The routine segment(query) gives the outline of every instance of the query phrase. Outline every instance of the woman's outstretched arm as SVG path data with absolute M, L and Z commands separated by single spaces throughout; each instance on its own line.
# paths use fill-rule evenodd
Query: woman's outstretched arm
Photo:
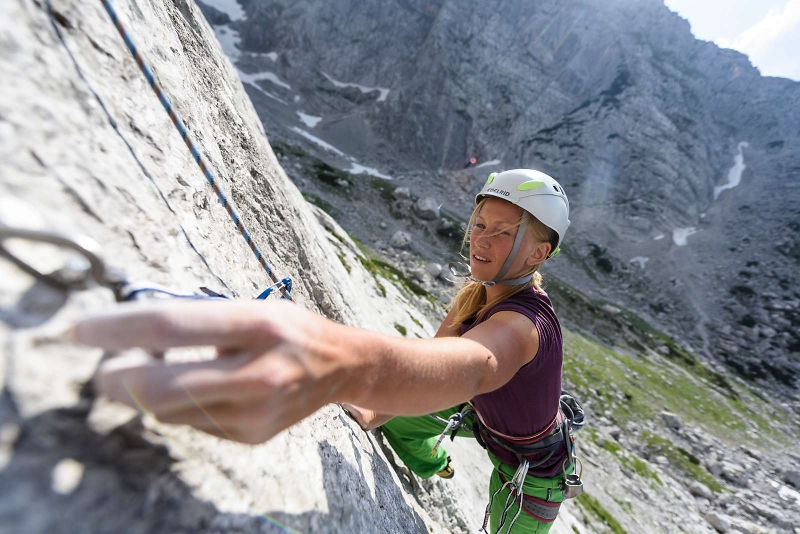
M 535 347 L 530 343 L 532 324 L 521 315 L 503 311 L 460 338 L 451 337 L 426 340 L 408 340 L 338 324 L 287 302 L 195 302 L 122 306 L 112 312 L 84 319 L 75 326 L 74 337 L 82 343 L 118 351 L 136 346 L 156 352 L 175 347 L 216 346 L 220 355 L 216 360 L 168 365 L 157 359 L 129 361 L 117 357 L 104 363 L 95 379 L 98 390 L 110 398 L 144 408 L 162 421 L 191 425 L 217 436 L 249 443 L 263 442 L 331 402 L 347 402 L 377 411 L 405 415 L 417 415 L 448 407 L 504 384 L 525 362 L 521 354 L 535 355 Z

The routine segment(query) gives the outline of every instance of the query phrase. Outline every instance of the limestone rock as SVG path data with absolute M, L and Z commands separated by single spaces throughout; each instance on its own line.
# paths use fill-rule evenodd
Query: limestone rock
M 440 216 L 439 205 L 435 199 L 430 197 L 426 197 L 418 200 L 414 205 L 414 211 L 419 217 L 425 220 L 437 220 Z
M 731 527 L 730 521 L 725 517 L 715 512 L 710 512 L 704 517 L 718 533 L 724 534 L 730 531 Z
M 188 428 L 157 423 L 135 411 L 91 398 L 84 387 L 101 357 L 101 352 L 65 343 L 61 332 L 79 316 L 115 305 L 109 290 L 97 287 L 67 295 L 39 282 L 0 258 L 0 344 L 3 348 L 0 376 L 5 387 L 0 398 L 0 525 L 11 532 L 262 532 L 274 522 L 300 532 L 443 532 L 451 530 L 429 515 L 402 484 L 375 437 L 361 431 L 335 406 L 326 407 L 264 445 L 249 446 L 223 441 Z M 53 1 L 54 19 L 49 19 L 44 2 L 0 2 L 0 72 L 4 81 L 0 108 L 0 218 L 4 224 L 86 236 L 98 242 L 107 265 L 134 279 L 190 293 L 203 286 L 248 299 L 272 283 L 212 190 L 128 52 L 100 2 Z M 192 2 L 112 2 L 214 172 L 215 178 L 274 271 L 293 278 L 295 303 L 342 322 L 396 335 L 395 324 L 403 324 L 411 334 L 429 337 L 436 331 L 423 313 L 409 305 L 400 288 L 386 280 L 382 296 L 373 275 L 357 260 L 358 250 L 341 227 L 315 213 L 278 164 L 249 98 L 197 6 Z M 18 245 L 24 254 L 60 264 L 63 254 L 28 243 Z M 450 509 L 449 520 L 475 531 L 479 520 L 465 510 Z M 168 362 L 209 357 L 201 349 L 166 355 Z M 81 78 L 52 26 L 60 29 L 83 74 Z M 441 490 L 457 502 L 457 480 Z M 88 84 L 96 91 L 119 131 L 115 131 Z
M 696 481 L 694 481 L 689 484 L 689 490 L 692 495 L 710 500 L 713 500 L 714 496 L 713 492 L 709 488 L 703 484 Z
M 800 471 L 792 470 L 786 470 L 783 475 L 783 480 L 798 489 L 800 489 Z
M 389 242 L 390 246 L 397 249 L 402 249 L 408 247 L 410 244 L 412 239 L 410 235 L 406 232 L 399 230 L 393 234 Z
M 441 265 L 437 263 L 429 263 L 427 266 L 427 271 L 431 278 L 435 279 L 439 277 L 442 273 L 443 269 Z
M 661 413 L 662 419 L 668 427 L 676 431 L 682 429 L 682 423 L 681 418 L 677 415 L 670 412 L 665 411 Z

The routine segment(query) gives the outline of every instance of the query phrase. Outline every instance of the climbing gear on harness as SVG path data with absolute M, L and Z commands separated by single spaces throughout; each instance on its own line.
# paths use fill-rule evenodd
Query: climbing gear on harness
M 562 464 L 563 481 L 560 485 L 564 499 L 574 498 L 583 493 L 582 476 L 582 465 L 576 455 L 574 432 L 585 426 L 585 414 L 581 406 L 571 394 L 562 390 L 559 400 L 559 409 L 550 424 L 539 434 L 519 438 L 505 435 L 490 428 L 471 404 L 464 404 L 446 420 L 434 414 L 428 416 L 446 425 L 431 452 L 432 457 L 447 434 L 453 439 L 462 427 L 472 431 L 479 444 L 487 450 L 487 441 L 515 454 L 519 462 L 518 468 L 511 480 L 506 480 L 502 473 L 497 470 L 503 484 L 491 497 L 486 509 L 482 531 L 487 532 L 490 513 L 495 497 L 506 488 L 510 491 L 505 503 L 497 532 L 501 532 L 508 518 L 507 514 L 515 502 L 521 505 L 509 524 L 506 533 L 510 531 L 523 509 L 538 520 L 546 522 L 553 521 L 557 515 L 560 503 L 550 503 L 550 492 L 546 501 L 523 494 L 522 488 L 529 471 L 549 461 L 564 444 L 566 456 Z M 568 468 L 580 466 L 578 472 L 567 473 Z
M 555 502 L 551 501 L 551 490 L 549 487 L 547 499 L 542 499 L 529 495 L 523 494 L 521 503 L 523 511 L 538 521 L 543 522 L 553 522 L 557 517 L 562 502 Z M 501 482 L 506 482 L 506 477 L 498 469 L 498 475 Z
M 441 470 L 436 473 L 436 475 L 444 479 L 448 479 L 453 478 L 454 474 L 454 469 L 452 465 L 452 461 L 450 455 L 447 458 L 447 465 Z
M 581 478 L 582 472 L 582 462 L 576 456 L 572 455 L 570 458 L 566 459 L 562 465 L 562 471 L 564 475 L 564 480 L 562 483 L 560 488 L 565 499 L 569 499 L 574 498 L 580 495 L 584 492 L 583 486 Z M 566 472 L 566 464 L 569 459 L 575 465 L 576 461 L 580 467 L 579 471 L 568 474 Z
M 0 223 L 0 257 L 5 258 L 33 277 L 54 288 L 65 292 L 87 289 L 93 285 L 104 287 L 112 291 L 117 302 L 125 302 L 150 298 L 174 298 L 211 300 L 228 299 L 228 297 L 204 287 L 199 288 L 204 294 L 183 294 L 151 285 L 137 285 L 128 281 L 122 272 L 107 267 L 100 254 L 100 244 L 85 236 L 71 236 L 54 232 L 30 230 L 10 227 Z M 66 266 L 51 273 L 44 273 L 10 251 L 5 241 L 14 239 L 49 244 L 68 250 L 76 252 L 83 258 L 83 262 L 68 262 Z M 274 290 L 285 288 L 287 293 L 291 290 L 292 280 L 287 277 L 263 291 L 256 299 L 265 300 Z
M 495 197 L 511 202 L 529 213 L 558 235 L 558 241 L 548 257 L 552 257 L 559 253 L 561 243 L 569 225 L 569 203 L 563 188 L 551 177 L 539 171 L 528 169 L 518 169 L 490 174 L 481 191 L 475 197 L 475 204 L 488 197 Z M 528 284 L 533 277 L 532 273 L 513 279 L 504 280 L 522 244 L 528 222 L 524 218 L 518 229 L 511 251 L 493 280 L 479 280 L 472 277 L 469 265 L 459 262 L 449 263 L 450 273 L 458 277 L 468 277 L 486 286 L 501 285 L 509 285 L 514 286 Z M 467 274 L 462 274 L 466 268 Z
M 509 488 L 509 494 L 504 505 L 504 509 L 498 524 L 497 533 L 501 532 L 507 518 L 507 513 L 516 501 L 522 501 L 524 496 L 522 489 L 530 465 L 528 461 L 523 459 L 517 469 L 511 480 L 505 481 L 501 487 L 493 493 L 486 508 L 483 524 L 481 531 L 486 532 L 490 516 L 492 503 L 497 495 L 505 489 Z M 523 507 L 520 506 L 505 532 L 510 533 Z
M 429 414 L 430 417 L 446 425 L 430 453 L 431 457 L 435 456 L 437 450 L 448 433 L 451 433 L 451 441 L 453 441 L 461 427 L 472 429 L 464 419 L 475 412 L 471 405 L 468 404 L 463 406 L 446 420 L 434 414 Z
M 248 245 L 274 284 L 278 285 L 279 281 L 260 250 L 253 240 L 249 232 L 244 226 L 239 216 L 217 183 L 215 178 L 200 152 L 196 147 L 190 135 L 183 122 L 173 108 L 169 99 L 157 81 L 149 65 L 144 59 L 126 30 L 109 0 L 103 0 L 103 4 L 112 21 L 134 59 L 175 126 L 202 172 Z M 291 296 L 286 288 L 282 286 L 281 290 L 284 298 L 291 300 Z

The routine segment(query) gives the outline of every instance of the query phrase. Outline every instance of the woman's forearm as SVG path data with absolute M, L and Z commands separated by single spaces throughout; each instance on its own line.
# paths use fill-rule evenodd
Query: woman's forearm
M 470 399 L 477 393 L 487 374 L 494 371 L 495 361 L 490 351 L 478 343 L 467 339 L 452 337 L 430 339 L 407 340 L 369 331 L 334 325 L 338 331 L 329 333 L 346 342 L 339 344 L 339 357 L 347 370 L 341 374 L 344 378 L 335 400 L 350 403 L 377 411 L 399 415 L 418 415 L 446 408 Z

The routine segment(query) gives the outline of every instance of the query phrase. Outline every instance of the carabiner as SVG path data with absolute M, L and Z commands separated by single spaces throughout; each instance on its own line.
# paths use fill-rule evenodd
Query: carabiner
M 50 286 L 63 291 L 82 289 L 86 288 L 92 280 L 99 285 L 113 289 L 115 283 L 99 254 L 100 247 L 97 242 L 85 236 L 70 236 L 54 232 L 31 230 L 11 227 L 0 224 L 0 255 L 13 263 L 27 273 Z M 6 248 L 4 240 L 14 238 L 36 242 L 46 243 L 77 252 L 88 261 L 88 266 L 85 270 L 74 272 L 66 272 L 62 270 L 46 274 L 41 272 L 13 254 Z

